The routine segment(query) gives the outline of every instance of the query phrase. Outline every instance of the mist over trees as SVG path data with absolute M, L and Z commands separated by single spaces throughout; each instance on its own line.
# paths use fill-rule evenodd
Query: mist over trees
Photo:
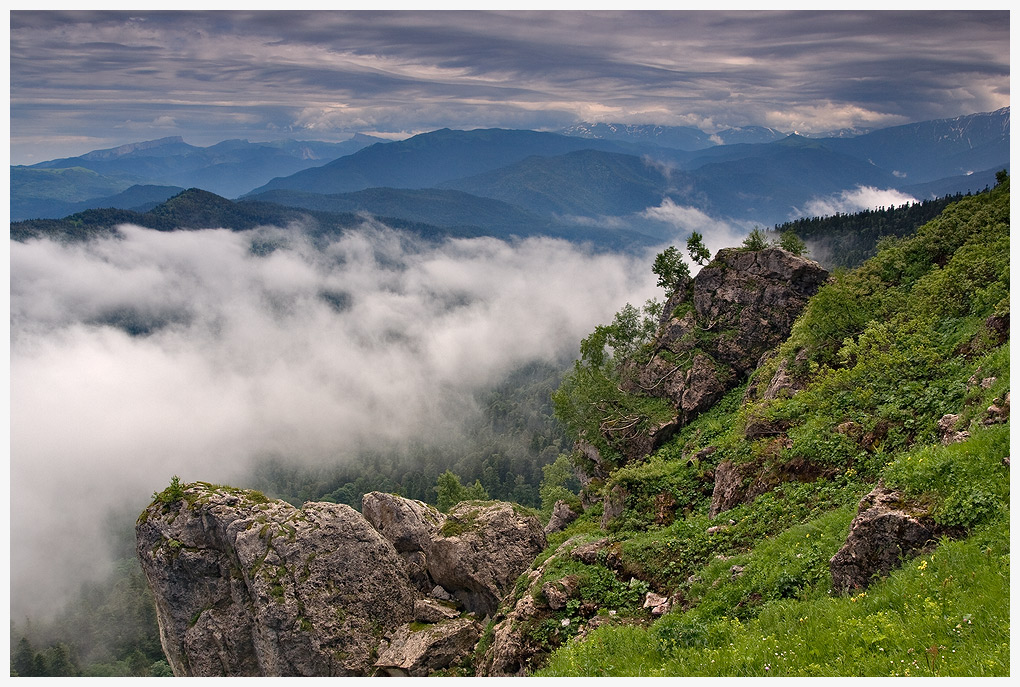
M 829 216 L 806 217 L 775 225 L 773 231 L 782 236 L 791 232 L 806 243 L 813 258 L 828 267 L 854 267 L 875 254 L 880 239 L 885 236 L 902 237 L 913 233 L 917 228 L 936 217 L 949 205 L 972 194 L 958 194 L 933 199 L 905 203 L 901 205 L 864 210 L 854 213 L 839 213 Z

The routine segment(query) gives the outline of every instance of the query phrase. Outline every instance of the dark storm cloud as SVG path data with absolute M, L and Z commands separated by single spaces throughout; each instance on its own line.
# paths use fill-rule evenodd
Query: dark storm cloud
M 12 150 L 15 158 L 30 154 L 43 160 L 46 141 L 78 141 L 76 152 L 135 139 L 151 121 L 173 119 L 178 132 L 197 144 L 228 138 L 342 138 L 356 131 L 415 132 L 446 126 L 466 128 L 493 126 L 555 128 L 579 119 L 693 125 L 709 130 L 752 124 L 813 132 L 849 126 L 881 126 L 996 109 L 1009 103 L 1009 16 L 1007 12 L 922 12 L 214 12 L 12 12 L 11 17 Z

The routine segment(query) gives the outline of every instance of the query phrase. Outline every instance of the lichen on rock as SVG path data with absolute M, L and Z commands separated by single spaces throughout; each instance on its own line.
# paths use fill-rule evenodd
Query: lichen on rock
M 242 676 L 369 675 L 379 628 L 394 628 L 412 619 L 414 594 L 395 549 L 354 510 L 343 504 L 310 503 L 300 510 L 284 502 L 249 496 L 255 493 L 198 483 L 187 486 L 180 501 L 150 504 L 136 527 L 137 553 L 154 596 L 162 644 L 173 672 L 180 676 L 238 675 Z

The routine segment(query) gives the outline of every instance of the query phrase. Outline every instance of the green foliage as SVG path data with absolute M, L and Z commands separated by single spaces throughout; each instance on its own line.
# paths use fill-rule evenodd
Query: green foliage
M 544 575 L 534 586 L 539 587 L 547 581 L 558 580 L 569 575 L 578 578 L 578 598 L 583 602 L 591 602 L 601 608 L 616 609 L 624 613 L 639 613 L 649 588 L 648 583 L 635 579 L 624 581 L 618 578 L 614 572 L 604 565 L 588 565 L 565 556 L 561 556 L 548 563 Z
M 790 444 L 774 461 L 801 459 L 842 468 L 852 467 L 872 479 L 891 456 L 916 444 L 933 440 L 936 421 L 943 415 L 963 410 L 969 419 L 977 415 L 977 398 L 968 395 L 969 379 L 975 373 L 974 361 L 984 361 L 985 376 L 996 376 L 1008 386 L 1008 372 L 1000 354 L 997 363 L 979 356 L 993 355 L 998 345 L 984 322 L 992 314 L 1008 312 L 1008 183 L 988 193 L 962 200 L 910 238 L 887 242 L 877 256 L 854 272 L 840 272 L 813 297 L 777 356 L 759 375 L 759 390 L 784 359 L 793 373 L 812 379 L 808 388 L 792 397 L 746 407 L 741 413 L 783 422 Z M 740 444 L 738 433 L 722 441 L 723 448 Z
M 557 501 L 563 500 L 577 513 L 581 512 L 581 504 L 576 492 L 580 486 L 574 473 L 574 467 L 568 454 L 560 454 L 554 462 L 542 467 L 544 478 L 540 487 L 541 503 L 541 511 L 544 518 L 548 519 Z
M 710 676 L 1007 675 L 1009 654 L 1008 584 L 1009 424 L 983 427 L 988 407 L 1009 392 L 1009 348 L 992 316 L 1009 317 L 1009 197 L 1007 177 L 991 192 L 960 200 L 909 238 L 884 241 L 875 257 L 852 272 L 841 271 L 812 298 L 788 340 L 756 374 L 746 401 L 741 388 L 681 430 L 645 463 L 613 470 L 606 483 L 627 489 L 624 513 L 612 523 L 623 571 L 682 601 L 682 606 L 650 627 L 602 627 L 556 650 L 542 675 L 705 675 Z M 832 597 L 829 561 L 844 540 L 859 499 L 878 479 L 903 492 L 905 505 L 965 539 L 940 542 L 934 554 L 917 559 L 854 597 Z M 751 464 L 747 484 L 760 479 L 764 493 L 711 519 L 705 515 L 705 495 L 697 495 L 698 476 L 724 460 Z M 772 400 L 756 400 L 781 364 L 805 388 Z M 958 413 L 957 429 L 972 432 L 968 442 L 939 446 L 935 423 L 946 413 Z M 752 420 L 777 427 L 778 436 L 749 441 L 744 432 Z M 676 498 L 675 521 L 662 527 L 655 519 L 665 494 Z M 779 475 L 793 465 L 804 484 Z M 696 465 L 691 456 L 709 446 L 716 448 Z M 694 504 L 689 513 L 682 512 L 685 493 Z
M 795 255 L 800 256 L 804 255 L 807 251 L 807 247 L 803 240 L 791 229 L 782 232 L 778 241 L 778 245 L 783 249 Z
M 167 488 L 160 492 L 153 492 L 153 501 L 157 501 L 163 504 L 170 504 L 184 499 L 184 486 L 176 474 L 171 479 L 170 484 Z
M 704 244 L 702 235 L 697 232 L 693 232 L 687 240 L 687 249 L 691 260 L 700 265 L 705 265 L 712 256 L 708 249 Z
M 1009 425 L 999 425 L 995 427 L 976 429 L 968 441 L 947 446 L 934 445 L 922 447 L 899 456 L 884 470 L 884 479 L 890 487 L 901 489 L 913 501 L 930 504 L 932 519 L 945 526 L 972 528 L 999 514 L 1000 509 L 1007 507 L 1009 500 L 1009 469 L 1002 460 L 1009 455 Z
M 619 522 L 612 524 L 611 529 L 638 531 L 652 526 L 655 518 L 664 516 L 670 520 L 675 516 L 681 517 L 692 512 L 699 512 L 707 508 L 712 489 L 712 481 L 704 478 L 704 469 L 698 466 L 664 460 L 659 456 L 655 456 L 647 463 L 628 465 L 615 471 L 606 485 L 608 489 L 617 484 L 626 490 L 627 496 L 624 512 Z M 665 508 L 667 513 L 659 513 L 660 508 Z
M 742 241 L 742 249 L 749 251 L 758 251 L 763 250 L 768 247 L 768 241 L 764 232 L 759 227 L 755 226 L 747 237 Z
M 665 527 L 630 533 L 621 545 L 622 558 L 627 569 L 661 589 L 675 591 L 716 556 L 725 556 L 743 552 L 761 540 L 778 535 L 787 529 L 841 508 L 851 508 L 869 488 L 845 477 L 832 480 L 819 480 L 808 483 L 784 483 L 747 504 L 743 504 L 721 514 L 714 521 L 702 511 L 693 513 Z
M 582 642 L 572 643 L 557 650 L 540 676 L 755 676 L 998 676 L 1009 675 L 1009 535 L 1005 520 L 997 519 L 960 542 L 944 541 L 931 556 L 921 556 L 856 596 L 832 598 L 818 588 L 794 598 L 775 598 L 762 604 L 755 617 L 744 618 L 695 610 L 665 616 L 650 628 L 605 626 L 594 631 Z M 752 576 L 749 563 L 739 581 Z
M 640 356 L 654 334 L 661 305 L 650 300 L 641 311 L 627 303 L 616 315 L 611 325 L 601 325 L 580 343 L 580 357 L 552 396 L 555 415 L 570 433 L 596 446 L 606 458 L 611 460 L 619 454 L 619 444 L 634 433 L 643 431 L 653 423 L 668 418 L 672 412 L 667 400 L 635 395 L 622 390 L 621 366 L 632 356 Z
M 672 294 L 685 280 L 690 278 L 690 271 L 683 259 L 682 253 L 675 246 L 670 246 L 656 256 L 653 263 L 652 270 L 658 277 L 657 285 L 665 289 L 667 294 Z
M 476 480 L 473 484 L 465 487 L 461 482 L 460 477 L 448 469 L 437 478 L 435 489 L 437 496 L 437 508 L 445 513 L 461 501 L 476 500 L 487 500 L 489 497 L 480 481 Z

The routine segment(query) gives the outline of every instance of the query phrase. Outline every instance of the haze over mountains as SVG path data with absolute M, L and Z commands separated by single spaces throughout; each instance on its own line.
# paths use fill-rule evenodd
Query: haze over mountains
M 500 129 L 457 130 L 441 129 L 391 143 L 360 135 L 342 143 L 226 141 L 203 149 L 172 137 L 12 169 L 12 219 L 57 218 L 89 208 L 113 207 L 144 212 L 189 186 L 222 196 L 329 213 L 361 213 L 498 236 L 544 234 L 600 243 L 585 228 L 642 235 L 653 243 L 700 227 L 662 221 L 661 207 L 677 207 L 738 226 L 771 225 L 801 216 L 826 199 L 861 188 L 895 192 L 918 199 L 960 192 L 974 192 L 995 184 L 994 172 L 1009 167 L 1009 107 L 997 111 L 893 127 L 861 134 L 809 138 L 762 127 L 747 127 L 708 134 L 695 128 L 582 123 L 558 133 Z

